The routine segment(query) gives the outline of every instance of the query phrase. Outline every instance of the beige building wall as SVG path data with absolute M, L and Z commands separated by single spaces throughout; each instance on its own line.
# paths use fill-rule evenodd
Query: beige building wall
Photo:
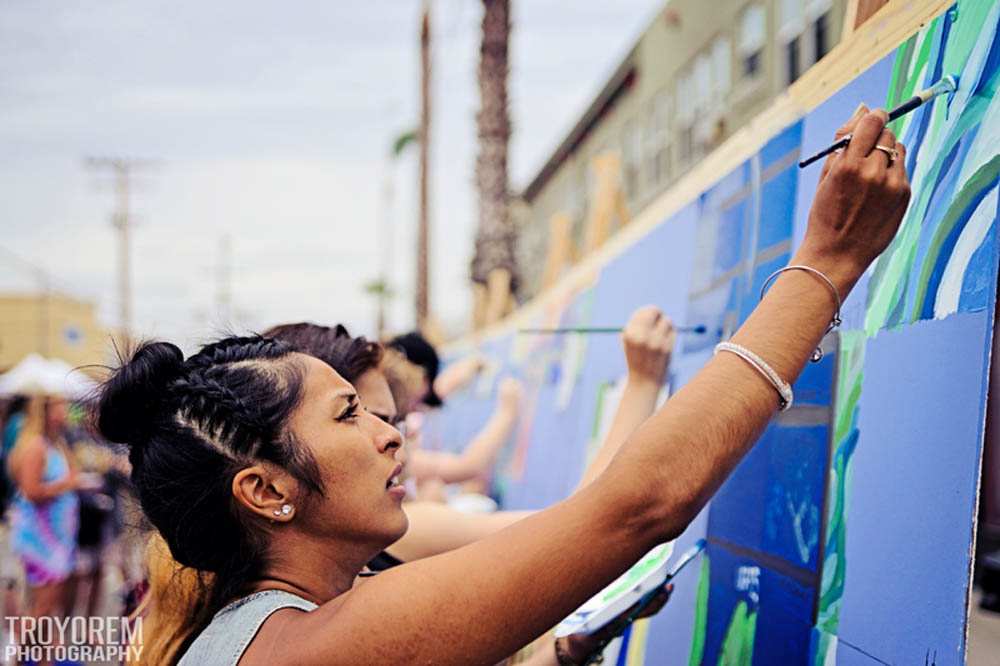
M 530 298 L 541 290 L 549 245 L 565 239 L 551 239 L 552 219 L 568 215 L 575 260 L 581 257 L 589 208 L 594 203 L 594 158 L 613 151 L 622 165 L 621 181 L 627 205 L 633 216 L 727 137 L 767 107 L 776 96 L 839 41 L 848 0 L 670 0 L 655 17 L 592 104 L 522 194 L 518 254 L 523 286 L 520 299 Z
M 108 363 L 111 347 L 109 332 L 96 320 L 95 305 L 60 294 L 38 295 L 9 294 L 0 296 L 0 371 L 6 370 L 33 352 L 48 357 L 61 359 L 74 366 Z

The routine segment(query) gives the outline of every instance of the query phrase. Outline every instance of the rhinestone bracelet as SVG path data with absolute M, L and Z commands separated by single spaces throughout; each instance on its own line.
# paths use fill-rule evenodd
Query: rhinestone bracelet
M 781 378 L 771 366 L 758 355 L 745 347 L 731 342 L 721 342 L 715 348 L 715 353 L 722 351 L 727 351 L 740 357 L 755 369 L 771 383 L 779 395 L 779 405 L 780 411 L 785 411 L 790 408 L 793 402 L 793 392 L 791 386 Z

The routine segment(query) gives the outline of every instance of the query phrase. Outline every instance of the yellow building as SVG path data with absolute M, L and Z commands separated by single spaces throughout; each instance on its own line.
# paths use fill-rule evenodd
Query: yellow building
M 107 363 L 111 348 L 109 331 L 98 323 L 94 304 L 56 293 L 42 294 L 0 294 L 0 371 L 8 369 L 32 352 L 48 357 L 61 359 L 74 366 Z

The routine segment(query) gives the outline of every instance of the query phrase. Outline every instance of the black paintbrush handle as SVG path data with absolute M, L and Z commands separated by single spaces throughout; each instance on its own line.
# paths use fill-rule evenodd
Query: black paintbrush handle
M 800 161 L 798 164 L 800 168 L 803 168 L 838 150 L 845 148 L 849 145 L 851 136 L 847 135 L 821 151 L 804 160 Z
M 922 105 L 924 101 L 920 96 L 915 95 L 907 101 L 891 110 L 888 114 L 888 122 L 891 122 L 906 114 Z

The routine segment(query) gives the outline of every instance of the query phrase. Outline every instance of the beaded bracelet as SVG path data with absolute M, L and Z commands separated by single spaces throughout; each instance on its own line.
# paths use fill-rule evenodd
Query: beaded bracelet
M 791 386 L 780 377 L 775 370 L 758 355 L 745 347 L 731 342 L 721 342 L 715 348 L 715 353 L 722 351 L 727 351 L 740 357 L 755 369 L 771 383 L 779 395 L 779 405 L 780 411 L 785 411 L 791 407 L 794 398 Z
M 825 274 L 818 270 L 806 265 L 789 265 L 775 271 L 766 278 L 762 286 L 760 297 L 762 300 L 769 285 L 777 276 L 783 272 L 793 270 L 799 270 L 807 272 L 814 275 L 822 280 L 831 292 L 837 305 L 836 310 L 830 323 L 824 335 L 828 334 L 842 324 L 841 316 L 842 301 L 838 291 L 834 284 Z M 817 347 L 810 359 L 814 364 L 823 358 L 823 353 L 821 348 Z

